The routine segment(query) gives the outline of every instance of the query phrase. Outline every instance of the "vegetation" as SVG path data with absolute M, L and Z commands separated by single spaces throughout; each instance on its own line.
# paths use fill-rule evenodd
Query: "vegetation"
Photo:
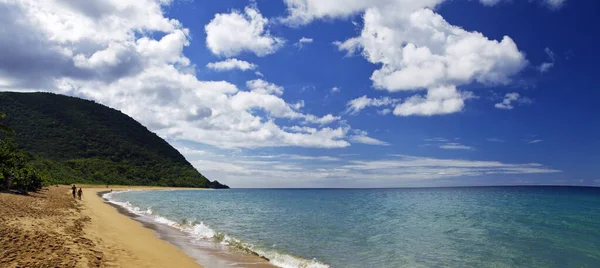
M 133 119 L 118 111 L 88 100 L 48 93 L 23 93 L 5 92 L 0 94 L 0 109 L 8 115 L 2 125 L 8 131 L 13 130 L 17 134 L 0 133 L 0 139 L 9 147 L 13 155 L 22 154 L 27 171 L 19 171 L 20 176 L 26 180 L 15 180 L 12 186 L 25 185 L 33 178 L 42 178 L 46 184 L 66 184 L 79 183 L 164 186 L 214 188 L 229 188 L 216 181 L 211 182 L 202 175 L 176 150 L 165 141 Z M 7 139 L 12 137 L 22 150 L 12 151 L 14 144 Z
M 0 122 L 0 131 L 7 133 L 14 133 L 14 130 L 13 130 L 4 124 Z M 6 115 L 4 113 L 0 112 L 0 119 L 2 119 L 6 118 Z
M 18 149 L 17 144 L 11 139 L 0 140 L 0 174 L 3 179 L 2 184 L 0 187 L 1 190 L 8 190 L 13 189 L 20 193 L 25 193 L 29 191 L 35 191 L 41 188 L 42 186 L 43 179 L 39 172 L 38 172 L 28 164 L 31 159 L 27 154 Z

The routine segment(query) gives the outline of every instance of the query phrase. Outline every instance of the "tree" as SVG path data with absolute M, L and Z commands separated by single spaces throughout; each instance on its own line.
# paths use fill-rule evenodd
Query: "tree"
M 16 175 L 14 179 L 12 187 L 20 193 L 26 193 L 29 191 L 36 191 L 42 187 L 43 178 L 37 171 L 28 167 L 26 167 L 19 170 Z
M 6 124 L 0 123 L 0 131 L 2 131 L 8 133 L 14 133 L 14 130 L 5 125 Z M 0 113 L 0 119 L 2 119 L 6 118 L 6 114 L 5 114 L 1 112 Z
M 25 157 L 23 153 L 19 150 L 17 144 L 11 139 L 4 139 L 0 141 L 0 173 L 4 179 L 4 183 L 2 188 L 6 190 L 10 190 L 14 179 L 25 166 Z

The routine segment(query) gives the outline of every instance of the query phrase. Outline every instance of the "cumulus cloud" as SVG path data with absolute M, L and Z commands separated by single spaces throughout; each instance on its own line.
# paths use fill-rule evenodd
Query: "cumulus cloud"
M 259 56 L 263 56 L 275 53 L 285 42 L 282 38 L 278 37 L 272 36 L 267 28 L 269 20 L 263 17 L 257 8 L 252 6 L 249 6 L 244 9 L 244 13 L 234 10 L 230 13 L 216 14 L 214 18 L 205 26 L 206 38 L 206 45 L 213 54 L 223 56 L 230 57 L 235 56 L 243 52 L 251 52 Z
M 188 63 L 186 57 L 180 57 L 180 49 L 188 44 L 188 29 L 181 28 L 177 21 L 167 19 L 162 14 L 160 3 L 149 0 L 140 1 L 122 1 L 118 7 L 112 2 L 91 1 L 86 5 L 77 4 L 73 1 L 36 1 L 30 2 L 6 1 L 0 6 L 0 24 L 3 30 L 0 42 L 0 50 L 6 51 L 0 55 L 0 79 L 4 81 L 4 88 L 27 88 L 32 89 L 54 85 L 56 77 L 67 76 L 77 79 L 115 81 L 125 76 L 134 75 L 142 71 L 144 65 L 151 65 L 156 63 L 152 58 L 160 56 L 160 61 L 184 65 Z M 134 39 L 133 33 L 143 31 L 160 31 L 168 33 L 159 40 L 151 40 L 147 38 Z
M 400 100 L 387 97 L 377 98 L 369 98 L 365 95 L 358 98 L 351 100 L 346 104 L 347 108 L 345 112 L 349 114 L 358 114 L 362 110 L 368 107 L 372 106 L 373 107 L 390 106 L 400 101 Z
M 207 64 L 207 68 L 212 69 L 218 71 L 224 71 L 238 69 L 243 71 L 256 69 L 254 68 L 258 67 L 254 64 L 250 63 L 246 61 L 240 60 L 233 58 L 231 58 L 224 61 L 214 62 L 212 62 Z
M 313 40 L 314 39 L 310 38 L 303 37 L 299 39 L 299 41 L 294 44 L 296 47 L 301 48 L 305 45 L 303 44 L 308 44 L 313 42 Z
M 325 125 L 330 124 L 334 122 L 338 121 L 342 118 L 339 116 L 333 116 L 332 114 L 328 114 L 322 117 L 318 117 L 313 115 L 308 115 L 304 116 L 304 119 L 309 123 L 313 123 L 321 125 Z
M 413 10 L 426 7 L 433 8 L 444 0 L 375 0 L 371 1 L 357 0 L 331 0 L 327 1 L 317 0 L 284 0 L 287 7 L 288 16 L 282 19 L 283 22 L 292 25 L 301 25 L 306 24 L 316 19 L 345 18 L 352 15 L 360 13 L 367 9 L 372 7 L 383 8 L 391 6 L 400 6 L 404 10 Z
M 248 81 L 247 80 L 246 85 L 251 91 L 264 94 L 268 94 L 281 95 L 283 94 L 283 87 L 268 82 L 261 79 L 257 79 L 255 80 Z
M 419 96 L 413 96 L 409 98 L 404 102 L 396 106 L 393 112 L 395 115 L 399 116 L 422 115 L 427 116 L 447 114 L 458 112 L 462 110 L 464 106 L 464 100 L 471 98 L 472 96 L 470 92 L 464 92 L 462 93 L 458 92 L 454 86 L 448 86 L 444 87 L 439 87 L 430 89 L 425 97 Z
M 391 91 L 428 89 L 427 97 L 415 96 L 398 105 L 395 110 L 395 115 L 423 115 L 446 114 L 461 111 L 469 94 L 463 94 L 457 91 L 456 86 L 476 82 L 487 84 L 505 84 L 510 82 L 510 76 L 520 71 L 527 63 L 523 55 L 510 37 L 506 36 L 500 41 L 491 40 L 477 32 L 469 32 L 450 24 L 430 9 L 419 9 L 405 15 L 393 13 L 398 9 L 390 8 L 383 10 L 376 8 L 368 8 L 364 15 L 364 26 L 361 35 L 338 44 L 339 49 L 353 53 L 360 50 L 367 60 L 375 64 L 382 64 L 381 69 L 376 70 L 371 77 L 374 87 Z
M 340 88 L 338 87 L 334 87 L 331 89 L 331 93 L 336 93 L 340 91 Z
M 522 97 L 519 93 L 512 92 L 514 93 L 507 93 L 504 98 L 502 102 L 500 103 L 495 104 L 495 107 L 501 109 L 510 110 L 514 108 L 514 104 L 531 104 L 532 100 L 526 97 Z
M 511 81 L 510 77 L 522 70 L 527 64 L 525 57 L 511 38 L 505 35 L 501 40 L 492 40 L 478 32 L 471 32 L 450 24 L 433 10 L 445 0 L 426 0 L 422 1 L 406 0 L 345 1 L 285 0 L 288 10 L 288 15 L 283 21 L 295 25 L 306 24 L 315 19 L 332 18 L 342 18 L 361 13 L 364 20 L 363 28 L 359 36 L 340 42 L 333 42 L 341 50 L 351 54 L 359 52 L 371 63 L 382 66 L 370 76 L 375 88 L 391 91 L 414 90 L 428 90 L 429 99 L 418 96 L 408 99 L 404 104 L 398 104 L 395 110 L 395 115 L 422 115 L 447 114 L 461 111 L 469 94 L 462 94 L 455 87 L 475 82 L 485 84 L 506 84 Z M 449 99 L 434 99 L 441 88 L 453 89 L 454 93 L 448 95 Z M 494 4 L 498 2 L 487 0 L 484 4 Z
M 434 9 L 440 4 L 447 0 L 372 0 L 368 1 L 362 0 L 284 0 L 287 8 L 287 16 L 280 20 L 292 26 L 297 26 L 307 24 L 316 19 L 332 19 L 347 18 L 353 15 L 359 14 L 370 8 L 376 8 L 381 10 L 388 9 L 392 12 L 402 15 L 423 8 Z M 565 0 L 538 0 L 552 8 L 559 8 L 567 1 Z M 492 6 L 506 0 L 479 0 L 483 5 Z
M 332 115 L 319 116 L 303 113 L 301 102 L 289 103 L 281 97 L 284 88 L 262 80 L 247 81 L 246 90 L 226 81 L 202 81 L 195 76 L 195 67 L 183 53 L 183 48 L 189 44 L 189 31 L 178 21 L 165 16 L 163 9 L 170 1 L 147 0 L 87 1 L 85 6 L 74 1 L 56 1 L 8 2 L 0 6 L 0 26 L 5 30 L 0 41 L 0 49 L 12 53 L 0 53 L 0 83 L 3 90 L 36 91 L 48 91 L 91 99 L 124 112 L 164 138 L 203 143 L 222 148 L 248 148 L 290 146 L 337 148 L 350 146 L 347 135 L 350 127 L 346 125 L 322 127 L 337 122 L 340 118 Z M 235 12 L 216 16 L 208 32 L 231 22 L 241 22 L 240 29 L 257 33 L 259 45 L 222 47 L 217 54 L 228 55 L 234 51 L 248 50 L 262 55 L 270 51 L 277 42 L 264 28 L 266 21 L 254 8 L 247 8 L 244 15 Z M 296 132 L 283 129 L 276 121 L 291 126 L 299 125 L 310 128 L 310 132 Z M 221 36 L 217 35 L 210 39 L 219 43 Z M 236 21 L 240 16 L 244 22 Z M 242 37 L 249 34 L 242 31 Z

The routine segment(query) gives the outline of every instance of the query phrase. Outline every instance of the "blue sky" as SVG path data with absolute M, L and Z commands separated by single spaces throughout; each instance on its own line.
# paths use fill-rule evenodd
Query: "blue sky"
M 14 52 L 0 57 L 0 90 L 15 91 L 47 91 L 92 99 L 130 115 L 171 143 L 203 174 L 233 187 L 384 187 L 531 184 L 600 185 L 600 133 L 597 77 L 592 73 L 599 56 L 595 52 L 598 36 L 597 1 L 545 0 L 530 1 L 474 0 L 388 0 L 366 1 L 355 0 L 147 1 L 92 1 L 88 6 L 70 2 L 28 3 L 11 0 L 0 9 L 0 22 L 7 31 L 0 42 L 0 50 Z

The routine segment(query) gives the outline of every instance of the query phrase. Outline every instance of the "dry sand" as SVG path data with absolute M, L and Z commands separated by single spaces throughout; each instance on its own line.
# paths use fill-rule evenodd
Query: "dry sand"
M 0 267 L 184 267 L 203 267 L 173 245 L 156 237 L 152 230 L 145 228 L 139 223 L 118 212 L 115 208 L 104 203 L 97 193 L 108 189 L 84 187 L 83 201 L 74 200 L 70 194 L 67 186 L 54 187 L 54 186 L 28 196 L 0 193 Z
M 4 193 L 0 193 L 0 267 L 105 267 L 105 257 L 97 242 L 85 235 L 84 229 L 90 222 L 90 217 L 82 212 L 82 206 L 75 201 L 72 197 L 66 194 L 67 187 L 52 187 L 27 196 Z

